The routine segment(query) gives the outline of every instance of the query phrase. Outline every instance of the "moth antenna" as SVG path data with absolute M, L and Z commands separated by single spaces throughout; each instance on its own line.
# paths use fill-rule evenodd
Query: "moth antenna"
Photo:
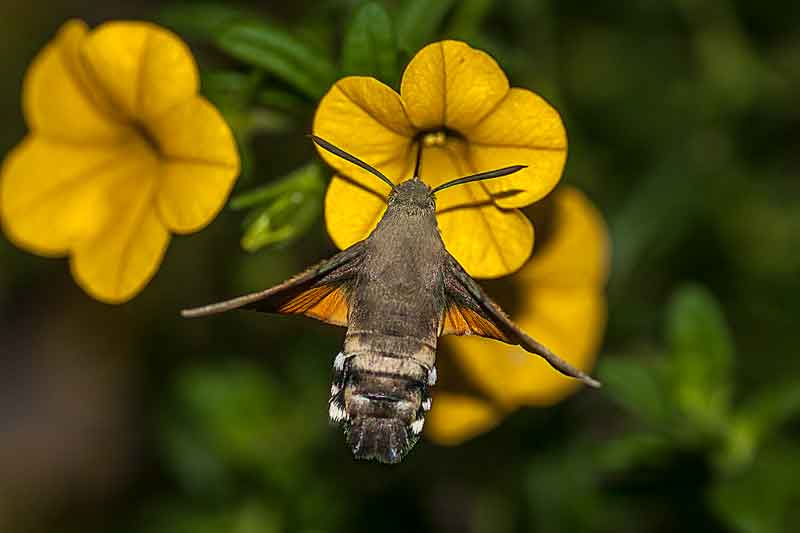
M 447 182 L 434 188 L 430 193 L 433 194 L 444 189 L 458 185 L 489 179 L 501 177 L 517 172 L 527 167 L 527 165 L 516 165 L 490 171 L 480 173 L 460 178 Z
M 373 174 L 384 182 L 394 191 L 395 186 L 391 180 L 378 170 L 365 162 L 339 148 L 327 141 L 313 134 L 309 134 L 314 143 L 323 149 L 359 167 Z

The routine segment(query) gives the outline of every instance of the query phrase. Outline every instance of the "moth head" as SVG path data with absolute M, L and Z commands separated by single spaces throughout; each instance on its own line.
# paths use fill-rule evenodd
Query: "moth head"
M 414 178 L 405 181 L 395 186 L 388 198 L 388 204 L 391 206 L 421 209 L 434 211 L 435 203 L 431 188 L 416 176 Z

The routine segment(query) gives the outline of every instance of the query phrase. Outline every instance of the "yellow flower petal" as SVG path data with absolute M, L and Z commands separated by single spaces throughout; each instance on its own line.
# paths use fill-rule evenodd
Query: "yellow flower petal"
M 79 21 L 70 21 L 63 26 L 55 39 L 42 50 L 34 60 L 26 75 L 23 90 L 23 106 L 27 122 L 32 132 L 62 141 L 104 143 L 115 142 L 130 135 L 129 131 L 116 122 L 99 108 L 90 90 L 83 81 L 79 68 L 78 51 L 88 32 L 86 25 Z
M 21 247 L 43 255 L 64 255 L 71 245 L 95 232 L 110 217 L 110 208 L 104 200 L 114 183 L 117 167 L 130 153 L 131 146 L 65 144 L 35 135 L 27 139 L 7 156 L 0 178 L 0 212 L 5 233 Z
M 508 81 L 504 73 L 493 58 L 484 52 L 473 49 L 464 43 L 456 41 L 443 41 L 428 45 L 417 53 L 408 65 L 402 77 L 401 94 L 411 122 L 421 130 L 438 129 L 443 126 L 460 131 L 471 128 L 488 114 L 503 98 L 509 89 Z
M 534 93 L 524 89 L 513 88 L 495 109 L 476 125 L 463 132 L 468 139 L 470 161 L 478 172 L 518 164 L 527 165 L 527 168 L 508 177 L 486 181 L 485 186 L 495 197 L 495 202 L 503 208 L 522 207 L 540 199 L 553 189 L 561 177 L 567 154 L 566 132 L 558 112 L 543 99 Z
M 235 177 L 239 169 L 239 157 L 235 141 L 229 127 L 216 108 L 202 96 L 195 96 L 169 110 L 158 119 L 147 124 L 148 134 L 154 138 L 163 157 L 173 162 L 202 163 L 225 167 L 232 171 Z
M 206 226 L 218 213 L 224 205 L 236 177 L 236 171 L 230 167 L 211 165 L 200 163 L 189 163 L 165 161 L 162 166 L 157 198 L 159 213 L 166 226 L 173 232 L 185 234 L 197 231 Z
M 160 220 L 153 201 L 156 193 L 156 182 L 155 169 L 146 165 L 128 168 L 128 172 L 141 171 L 130 175 L 108 199 L 114 211 L 114 216 L 94 238 L 79 244 L 73 249 L 71 267 L 75 280 L 94 298 L 107 303 L 121 303 L 127 301 L 141 290 L 157 271 L 169 241 L 169 233 Z
M 506 275 L 520 268 L 529 257 L 533 246 L 534 233 L 532 223 L 518 210 L 507 210 L 498 208 L 480 184 L 467 184 L 443 190 L 437 194 L 437 219 L 444 242 L 448 250 L 473 277 L 490 278 Z M 443 147 L 428 147 L 424 148 L 420 172 L 422 179 L 427 183 L 434 185 L 469 174 L 469 169 L 463 157 L 463 148 L 451 140 Z
M 216 109 L 198 94 L 198 72 L 190 51 L 180 39 L 168 31 L 146 22 L 111 22 L 90 33 L 83 23 L 74 21 L 65 25 L 56 39 L 43 50 L 31 66 L 25 84 L 24 107 L 33 134 L 7 157 L 0 176 L 0 221 L 12 240 L 21 246 L 46 255 L 71 254 L 71 268 L 78 283 L 95 298 L 111 303 L 126 301 L 139 291 L 155 273 L 169 240 L 168 227 L 178 232 L 194 231 L 208 223 L 223 205 L 239 170 L 239 157 L 232 133 Z
M 373 78 L 361 77 L 347 77 L 337 82 L 321 100 L 314 119 L 313 133 L 374 166 L 395 183 L 402 181 L 408 172 L 414 156 L 411 152 L 411 141 L 414 131 L 407 117 L 399 96 L 389 87 Z M 318 148 L 321 157 L 340 173 L 386 197 L 389 188 L 377 178 L 340 158 Z
M 387 208 L 385 197 L 371 190 L 365 188 L 350 180 L 335 175 L 331 181 L 326 192 L 324 209 L 326 226 L 330 236 L 336 246 L 342 250 L 366 238 L 372 231 Z
M 603 287 L 609 275 L 610 247 L 608 230 L 602 216 L 583 193 L 573 187 L 561 187 L 553 197 L 555 206 L 557 231 L 554 238 L 546 241 L 537 249 L 533 261 L 516 275 L 518 279 L 544 287 Z
M 144 53 L 140 65 L 141 71 L 139 81 L 140 114 L 144 121 L 154 120 L 174 107 L 195 96 L 199 90 L 199 78 L 198 69 L 189 47 L 176 35 L 160 27 L 152 26 L 148 35 Z
M 145 22 L 111 22 L 102 25 L 92 32 L 86 40 L 83 51 L 91 74 L 103 88 L 104 93 L 111 102 L 128 117 L 146 121 L 154 120 L 174 106 L 192 97 L 197 93 L 199 84 L 197 68 L 188 47 L 177 36 L 165 29 Z
M 425 434 L 428 438 L 441 445 L 457 445 L 496 426 L 503 416 L 500 411 L 485 400 L 472 396 L 437 391 L 434 395 L 431 412 L 426 416 Z
M 572 364 L 587 372 L 593 365 L 605 322 L 604 276 L 597 274 L 605 271 L 607 260 L 607 240 L 602 220 L 590 203 L 576 191 L 569 189 L 556 195 L 558 223 L 555 234 L 547 244 L 544 269 L 538 270 L 538 255 L 514 278 L 523 296 L 521 308 L 511 315 L 520 327 Z M 480 338 L 447 337 L 443 340 L 464 369 L 486 394 L 508 409 L 521 404 L 544 405 L 555 403 L 573 391 L 579 385 L 577 381 L 561 376 L 541 359 L 519 348 Z M 569 275 L 552 277 L 552 267 L 557 265 Z M 594 268 L 584 268 L 585 263 L 599 265 Z
M 396 184 L 412 176 L 415 156 L 412 146 L 413 129 L 407 118 L 400 98 L 391 88 L 373 78 L 359 77 L 347 77 L 337 82 L 321 100 L 314 119 L 313 132 L 378 169 Z M 373 175 L 325 151 L 318 148 L 321 157 L 342 175 L 333 177 L 326 194 L 325 205 L 326 225 L 331 238 L 338 247 L 345 248 L 365 238 L 375 226 L 385 210 L 388 187 Z
M 196 96 L 176 106 L 150 125 L 152 133 L 164 158 L 157 197 L 159 211 L 164 222 L 170 230 L 180 233 L 188 233 L 196 231 L 208 224 L 222 208 L 239 172 L 239 159 L 235 141 L 229 127 L 216 109 L 202 97 Z

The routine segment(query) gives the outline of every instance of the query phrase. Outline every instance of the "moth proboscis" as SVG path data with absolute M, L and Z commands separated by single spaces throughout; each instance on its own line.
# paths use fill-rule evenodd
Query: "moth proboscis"
M 375 175 L 390 187 L 385 213 L 369 237 L 272 288 L 219 303 L 182 311 L 184 317 L 199 317 L 241 308 L 270 313 L 305 315 L 327 323 L 347 328 L 343 349 L 334 359 L 329 411 L 331 421 L 341 426 L 355 457 L 389 463 L 399 463 L 421 436 L 426 413 L 431 407 L 430 387 L 436 382 L 435 358 L 438 338 L 443 335 L 477 335 L 516 345 L 545 359 L 554 369 L 591 387 L 600 387 L 600 383 L 563 360 L 514 324 L 445 248 L 435 217 L 435 194 L 455 185 L 506 176 L 526 167 L 517 165 L 456 179 L 432 189 L 419 179 L 419 154 L 413 178 L 396 185 L 378 170 L 313 134 L 315 144 Z

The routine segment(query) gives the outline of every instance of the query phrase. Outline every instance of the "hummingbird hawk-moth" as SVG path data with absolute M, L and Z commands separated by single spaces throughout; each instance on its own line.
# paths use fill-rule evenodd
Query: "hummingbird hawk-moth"
M 345 250 L 274 287 L 227 301 L 183 311 L 185 317 L 203 316 L 241 308 L 270 313 L 297 314 L 347 328 L 343 349 L 334 359 L 329 409 L 330 420 L 342 427 L 355 458 L 399 463 L 421 437 L 426 412 L 431 408 L 430 387 L 436 383 L 435 358 L 438 338 L 443 335 L 477 335 L 520 346 L 528 352 L 543 357 L 553 368 L 594 388 L 600 383 L 564 361 L 515 325 L 445 248 L 435 217 L 435 193 L 456 185 L 508 175 L 525 167 L 513 166 L 456 179 L 432 189 L 418 178 L 419 158 L 413 178 L 396 185 L 375 168 L 318 137 L 311 136 L 318 146 L 372 173 L 390 187 L 385 214 L 368 237 Z

